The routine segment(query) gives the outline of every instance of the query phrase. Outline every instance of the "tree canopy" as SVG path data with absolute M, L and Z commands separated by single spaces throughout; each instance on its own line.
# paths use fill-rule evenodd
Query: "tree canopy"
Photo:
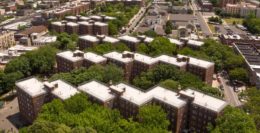
M 98 65 L 94 66 L 92 66 L 88 69 L 86 68 L 82 68 L 71 71 L 72 72 L 54 74 L 50 79 L 51 81 L 59 79 L 62 79 L 74 85 L 78 85 L 86 81 L 88 81 L 94 79 L 107 83 L 111 80 L 116 83 L 123 80 L 123 76 L 124 74 L 122 69 L 118 67 L 113 64 L 109 64 L 105 66 Z
M 231 107 L 226 107 L 224 110 L 223 114 L 217 118 L 216 122 L 217 124 L 215 128 L 210 132 L 214 133 L 256 133 L 256 128 L 253 119 L 248 115 L 244 112 L 242 110 Z
M 249 31 L 254 34 L 260 34 L 260 19 L 255 17 L 256 16 L 251 16 L 247 17 L 243 22 L 243 25 L 246 26 Z
M 141 118 L 137 121 L 133 121 L 133 118 L 125 119 L 121 116 L 118 110 L 112 110 L 108 108 L 89 102 L 87 96 L 84 94 L 80 93 L 68 99 L 63 102 L 60 100 L 56 99 L 51 102 L 44 105 L 41 112 L 38 117 L 32 125 L 28 127 L 21 129 L 20 132 L 26 132 L 31 133 L 36 131 L 38 133 L 48 132 L 51 133 L 57 132 L 68 133 L 78 133 L 76 132 L 85 133 L 108 132 L 120 132 L 118 133 L 130 132 L 134 133 L 135 132 L 149 132 L 168 133 L 169 120 L 168 122 L 166 113 L 158 106 L 153 105 L 143 106 L 140 110 L 140 114 L 136 117 Z
M 84 51 L 89 51 L 94 52 L 98 54 L 103 54 L 113 51 L 123 52 L 124 51 L 130 51 L 130 49 L 123 43 L 114 44 L 108 43 L 103 43 L 105 44 L 100 44 L 90 48 L 88 48 Z
M 248 97 L 247 102 L 244 107 L 244 110 L 250 114 L 253 118 L 256 126 L 259 131 L 260 129 L 260 90 L 255 88 L 250 88 L 246 91 L 247 97 Z
M 177 52 L 180 54 L 188 55 L 202 59 L 212 61 L 215 63 L 215 70 L 218 71 L 225 69 L 228 71 L 229 71 L 235 68 L 242 67 L 244 66 L 244 60 L 242 56 L 241 55 L 237 55 L 233 50 L 233 49 L 226 45 L 224 45 L 220 43 L 210 39 L 206 40 L 205 39 L 205 44 L 198 50 L 193 50 L 189 48 L 184 48 Z
M 148 45 L 143 44 L 138 46 L 137 51 L 143 53 L 147 54 L 151 56 L 155 56 L 163 54 L 170 55 L 176 54 L 177 53 L 176 49 L 177 51 L 176 45 L 171 43 L 169 40 L 169 39 L 162 37 L 157 37 Z
M 209 86 L 202 82 L 203 81 L 196 76 L 188 72 L 185 72 L 178 69 L 177 68 L 170 65 L 159 65 L 154 68 L 149 70 L 146 72 L 144 72 L 140 75 L 135 78 L 134 77 L 133 83 L 134 85 L 139 87 L 143 89 L 148 89 L 151 87 L 156 85 L 161 82 L 161 85 L 164 87 L 175 90 L 177 89 L 176 86 L 181 85 L 181 88 L 185 88 L 190 87 L 204 92 L 204 93 L 216 96 L 220 96 L 220 93 L 217 88 L 213 88 Z
M 49 75 L 49 74 L 53 73 L 55 61 L 56 49 L 50 46 L 45 46 L 36 50 L 28 52 L 10 61 L 6 66 L 4 72 L 0 70 L 0 93 L 6 92 L 13 89 L 16 81 L 22 78 L 24 78 L 32 75 L 39 74 Z

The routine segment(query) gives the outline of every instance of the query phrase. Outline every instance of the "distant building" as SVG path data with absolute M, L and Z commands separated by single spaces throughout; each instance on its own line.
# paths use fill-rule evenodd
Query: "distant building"
M 227 4 L 225 8 L 225 12 L 229 14 L 235 15 L 239 15 L 241 17 L 246 17 L 251 14 L 256 15 L 256 17 L 259 17 L 258 12 L 259 12 L 259 8 L 255 5 L 250 4 L 252 3 L 240 2 L 242 3 L 231 4 Z
M 234 48 L 238 53 L 242 55 L 245 60 L 246 64 L 246 67 L 249 73 L 249 80 L 251 84 L 256 86 L 259 90 L 260 86 L 260 55 L 259 51 L 260 47 L 259 43 L 257 44 L 246 43 L 240 42 L 235 42 L 237 43 L 233 43 Z
M 85 36 L 80 36 L 79 39 L 78 45 L 80 50 L 85 50 L 83 49 L 93 47 L 99 44 L 106 43 L 116 44 L 119 43 L 119 40 L 115 38 L 103 35 L 92 36 L 90 35 L 83 35 Z
M 76 34 L 83 35 L 87 34 L 92 35 L 108 35 L 108 25 L 107 23 L 91 21 L 88 22 L 84 21 L 76 23 L 75 22 L 59 21 L 57 22 L 52 22 L 51 27 L 52 30 L 59 33 L 66 32 L 69 34 Z
M 69 72 L 75 69 L 82 67 L 88 67 L 92 65 L 97 64 L 103 65 L 106 64 L 107 59 L 102 56 L 98 55 L 94 53 L 89 52 L 85 53 L 81 51 L 77 50 L 73 52 L 69 51 L 62 52 L 57 54 L 56 56 L 57 68 L 59 72 Z
M 52 18 L 63 19 L 66 15 L 70 14 L 68 15 L 79 15 L 79 14 L 90 10 L 90 3 L 82 2 L 79 3 L 75 1 L 76 2 L 70 2 L 65 4 L 65 5 L 58 8 L 53 9 L 51 10 L 45 11 L 42 13 L 42 17 L 46 18 L 47 19 Z
M 10 31 L 1 31 L 0 34 L 0 48 L 1 50 L 6 49 L 10 47 L 15 45 L 16 43 L 14 37 L 14 32 Z
M 259 44 L 260 42 L 260 36 L 249 35 L 245 35 L 231 34 L 223 34 L 219 36 L 220 41 L 224 44 L 231 45 L 234 43 L 246 43 Z
M 204 11 L 212 11 L 213 10 L 213 6 L 211 2 L 208 0 L 200 0 L 198 1 L 203 12 Z
M 153 68 L 159 64 L 168 64 L 176 67 L 183 71 L 187 71 L 199 77 L 203 81 L 211 85 L 212 83 L 214 71 L 214 63 L 187 56 L 181 55 L 177 55 L 177 57 L 173 57 L 165 55 L 162 55 L 155 58 L 142 54 L 125 51 L 123 53 L 115 52 L 116 51 L 107 53 L 102 56 L 98 55 L 92 54 L 94 56 L 98 59 L 104 58 L 102 62 L 92 61 L 92 64 L 99 64 L 104 65 L 107 63 L 112 63 L 116 65 L 124 70 L 124 78 L 129 81 L 130 81 L 135 77 L 143 72 L 144 72 Z M 62 52 L 57 54 L 56 58 L 57 64 L 57 68 L 59 72 L 68 72 L 81 67 L 89 67 L 89 65 L 84 65 L 84 62 L 87 58 L 87 53 L 78 50 L 73 52 L 69 51 Z

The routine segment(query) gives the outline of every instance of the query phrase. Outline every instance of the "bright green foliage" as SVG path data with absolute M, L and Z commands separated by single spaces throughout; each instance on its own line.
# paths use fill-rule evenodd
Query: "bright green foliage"
M 78 36 L 79 35 L 75 34 L 70 35 L 65 32 L 58 34 L 57 33 L 54 35 L 57 35 L 57 41 L 51 44 L 53 46 L 57 48 L 58 49 L 63 50 L 67 50 L 67 49 L 71 50 L 75 50 L 77 45 L 78 40 Z
M 2 73 L 4 72 L 0 71 L 0 93 L 6 92 L 10 90 L 13 90 L 15 86 L 15 82 L 23 77 L 23 74 L 22 73 L 18 71 L 19 72 L 6 73 Z
M 256 128 L 253 120 L 251 117 L 241 110 L 236 108 L 230 107 L 226 107 L 224 110 L 223 115 L 217 118 L 216 123 L 217 121 L 217 126 L 211 131 L 214 133 L 256 133 Z
M 57 122 L 45 121 L 38 121 L 33 124 L 33 125 L 26 129 L 24 129 L 21 131 L 19 132 L 30 133 L 71 133 L 71 128 L 63 124 L 55 123 Z
M 248 95 L 248 100 L 246 104 L 245 105 L 245 111 L 249 112 L 250 114 L 253 118 L 257 129 L 260 130 L 260 90 L 259 90 L 255 88 L 250 88 L 246 91 L 247 97 Z
M 156 32 L 152 30 L 147 30 L 149 31 L 144 32 L 144 36 L 145 35 L 149 37 L 154 37 L 152 38 L 158 37 L 157 33 Z
M 61 73 L 53 75 L 50 80 L 53 80 L 62 79 L 74 85 L 78 85 L 86 81 L 93 80 L 91 79 L 96 79 L 96 80 L 108 83 L 111 79 L 114 82 L 118 82 L 123 80 L 123 70 L 113 64 L 108 64 L 110 65 L 102 66 L 98 65 L 94 66 L 92 66 L 88 69 L 84 68 L 78 69 L 68 73 Z
M 198 50 L 193 50 L 189 48 L 185 48 L 179 51 L 178 53 L 181 54 L 188 55 L 202 59 L 213 61 L 215 64 L 215 70 L 218 71 L 225 69 L 229 71 L 230 70 L 238 67 L 242 67 L 244 64 L 244 60 L 242 56 L 240 55 L 235 54 L 235 53 L 232 48 L 231 48 L 226 45 L 224 45 L 213 40 L 209 39 L 210 40 L 205 40 L 205 44 Z
M 219 17 L 215 17 L 213 16 L 208 19 L 210 20 L 208 21 L 217 23 L 222 24 L 223 23 L 221 18 Z
M 177 91 L 180 84 L 179 83 L 179 82 L 169 79 L 164 81 L 163 80 L 160 84 L 161 87 L 162 85 L 162 87 L 170 89 L 175 90 Z
M 171 21 L 167 21 L 166 24 L 165 33 L 167 34 L 171 34 L 173 29 L 173 25 Z
M 136 122 L 131 119 L 123 119 L 119 112 L 119 111 L 110 109 L 102 106 L 90 103 L 87 99 L 86 94 L 78 94 L 63 102 L 57 99 L 49 103 L 44 105 L 40 114 L 36 121 L 30 126 L 26 128 L 24 128 L 19 132 L 32 132 L 36 131 L 40 133 L 43 132 L 54 133 L 58 132 L 71 133 L 94 133 L 98 132 L 109 133 L 111 132 L 122 133 L 128 132 L 133 133 L 146 132 L 167 133 L 169 122 L 166 117 L 166 113 L 158 106 L 145 106 L 141 108 L 141 114 L 137 117 L 143 120 L 139 122 Z
M 45 47 L 42 47 L 37 50 L 32 51 L 28 52 L 20 57 L 18 57 L 12 60 L 7 64 L 5 69 L 5 73 L 8 73 L 19 72 L 23 74 L 23 76 L 29 76 L 35 74 L 48 74 L 52 72 L 54 67 L 55 61 L 56 49 L 52 47 L 48 46 L 43 46 Z
M 107 4 L 104 6 L 100 7 L 100 13 L 106 15 L 114 17 L 116 17 L 116 19 L 109 22 L 109 34 L 112 35 L 116 35 L 120 29 L 121 28 L 124 26 L 126 26 L 130 19 L 139 11 L 140 7 L 138 6 L 124 6 L 123 2 L 118 4 Z
M 260 34 L 260 19 L 259 18 L 255 18 L 255 16 L 249 16 L 249 17 L 245 19 L 243 23 L 251 33 L 256 34 Z
M 171 43 L 170 43 L 169 39 L 162 37 L 158 37 L 156 38 L 148 45 L 140 45 L 138 46 L 138 50 L 136 51 L 143 53 L 145 53 L 151 56 L 155 56 L 163 54 L 172 55 L 177 53 L 176 49 L 176 45 L 175 45 Z
M 126 45 L 122 43 L 115 44 L 107 43 L 103 43 L 105 44 L 100 44 L 90 48 L 88 48 L 84 51 L 89 51 L 94 52 L 98 54 L 103 54 L 113 51 L 123 52 L 124 51 L 130 51 L 130 50 Z
M 52 72 L 53 72 L 55 62 L 55 58 L 57 50 L 54 48 L 50 46 L 44 46 L 46 47 L 42 47 L 37 50 L 32 51 L 28 52 L 23 56 L 20 58 L 24 57 L 28 60 L 30 64 L 30 69 L 28 70 L 31 70 L 30 74 L 48 74 Z
M 243 68 L 236 68 L 234 69 L 229 71 L 229 76 L 231 80 L 237 80 L 242 81 L 246 83 L 248 82 L 248 77 L 249 79 L 248 75 L 247 70 Z
M 167 116 L 167 115 L 164 111 L 160 106 L 150 105 L 146 105 L 148 106 L 141 107 L 139 111 L 139 113 L 137 117 L 140 122 L 142 126 L 142 127 L 147 128 L 152 127 L 158 129 L 167 129 L 170 123 L 169 120 L 165 119 Z
M 179 83 L 180 84 L 182 88 L 193 87 L 191 88 L 197 89 L 204 92 L 204 93 L 216 96 L 220 96 L 220 91 L 219 93 L 218 89 L 210 87 L 205 84 L 196 76 L 190 73 L 182 71 L 170 65 L 159 65 L 154 68 L 143 73 L 139 76 L 135 78 L 134 79 L 133 81 L 134 85 L 139 87 L 143 89 L 148 89 L 151 87 L 156 85 L 161 82 L 165 85 L 165 84 L 170 82 L 172 86 L 173 82 L 171 81 L 168 80 L 172 80 Z
M 27 76 L 31 74 L 31 71 L 30 64 L 27 58 L 23 57 L 19 57 L 21 58 L 16 58 L 12 60 L 6 65 L 5 69 L 5 73 L 20 72 L 24 75 Z

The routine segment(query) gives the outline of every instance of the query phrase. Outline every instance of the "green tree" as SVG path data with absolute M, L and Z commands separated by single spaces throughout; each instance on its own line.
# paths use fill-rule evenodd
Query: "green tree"
M 122 69 L 118 69 L 118 68 L 117 66 L 113 64 L 110 64 L 106 66 L 104 72 L 104 76 L 103 81 L 107 83 L 111 80 L 111 81 L 115 82 L 115 83 L 123 80 L 124 74 L 123 70 Z
M 12 92 L 15 87 L 15 82 L 23 77 L 23 74 L 22 73 L 18 71 L 19 72 L 14 72 L 3 75 L 2 80 L 4 81 L 2 81 L 3 83 L 3 87 L 4 91 L 12 90 Z
M 165 54 L 170 55 L 175 54 L 177 53 L 176 49 L 176 45 L 175 45 L 171 43 L 170 43 L 169 39 L 162 37 L 158 37 L 154 39 L 150 44 L 146 46 L 147 48 L 143 45 L 138 48 L 138 52 L 139 50 L 140 52 L 148 54 L 152 56 L 156 56 L 158 55 Z M 145 51 L 142 51 L 143 50 Z
M 105 44 L 101 44 L 90 48 L 88 48 L 84 51 L 90 51 L 94 52 L 98 54 L 103 54 L 113 51 L 123 52 L 124 51 L 130 51 L 130 49 L 123 43 L 114 44 L 108 43 L 103 43 Z
M 160 106 L 152 105 L 149 105 L 141 107 L 137 116 L 137 117 L 140 122 L 142 126 L 143 127 L 161 129 L 167 129 L 170 124 L 169 120 L 167 120 L 167 115 L 164 111 Z
M 145 35 L 149 37 L 155 37 L 153 38 L 158 37 L 158 35 L 155 31 L 151 30 L 147 30 L 149 31 L 144 32 L 144 36 Z
M 229 75 L 230 79 L 234 80 L 238 80 L 242 81 L 246 83 L 248 82 L 248 77 L 249 79 L 248 75 L 247 70 L 243 68 L 236 68 L 232 70 L 229 72 Z
M 173 80 L 169 79 L 166 80 L 161 82 L 160 85 L 161 86 L 165 88 L 171 89 L 177 91 L 179 87 L 180 84 L 177 82 Z
M 113 23 L 113 21 L 109 22 L 108 25 L 109 35 L 117 35 L 118 33 L 118 29 L 117 25 Z
M 5 69 L 5 73 L 20 72 L 25 76 L 27 76 L 31 75 L 31 71 L 30 64 L 27 58 L 23 57 L 19 57 L 21 58 L 16 58 L 12 60 L 6 65 Z
M 81 95 L 85 95 L 81 93 L 80 94 L 76 94 L 72 99 L 69 99 L 65 100 L 64 106 L 67 111 L 71 113 L 78 114 L 84 111 L 89 105 L 89 103 L 87 101 L 87 97 Z
M 247 102 L 244 107 L 244 110 L 250 114 L 253 118 L 257 129 L 260 130 L 260 90 L 259 90 L 255 88 L 249 88 L 249 90 L 248 88 L 246 92 L 247 98 L 248 96 Z
M 42 47 L 37 50 L 28 52 L 24 55 L 30 63 L 31 70 L 31 74 L 48 74 L 52 72 L 54 67 L 55 61 L 56 51 L 58 51 L 54 48 L 50 46 L 44 46 L 46 47 Z
M 138 76 L 133 79 L 133 83 L 134 85 L 146 90 L 155 85 L 156 85 L 161 82 L 168 85 L 172 85 L 174 86 L 172 81 L 178 82 L 181 86 L 183 88 L 191 87 L 195 89 L 197 89 L 204 92 L 205 93 L 210 95 L 219 96 L 221 95 L 217 88 L 210 87 L 206 85 L 206 84 L 202 82 L 200 78 L 188 72 L 185 72 L 180 70 L 173 66 L 169 65 L 159 65 L 154 68 L 142 73 Z
M 63 124 L 59 124 L 54 122 L 44 121 L 38 121 L 36 122 L 31 126 L 27 129 L 27 133 L 58 133 L 56 132 L 61 133 L 70 133 L 71 131 L 70 127 L 67 126 Z
M 173 29 L 173 25 L 171 21 L 167 21 L 166 24 L 165 33 L 167 34 L 171 34 Z
M 246 18 L 243 22 L 243 25 L 246 26 L 249 31 L 254 34 L 260 34 L 260 19 L 255 17 L 255 16 L 250 15 L 250 16 Z
M 216 122 L 217 124 L 215 128 L 214 128 L 212 132 L 221 133 L 256 133 L 256 128 L 253 119 L 248 115 L 244 112 L 242 110 L 231 107 L 226 107 L 224 110 L 223 115 L 217 118 Z

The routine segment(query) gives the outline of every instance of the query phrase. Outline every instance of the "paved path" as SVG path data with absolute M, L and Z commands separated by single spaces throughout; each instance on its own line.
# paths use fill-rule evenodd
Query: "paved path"
M 201 30 L 202 28 L 203 33 L 209 36 L 212 36 L 212 33 L 205 19 L 202 14 L 199 10 L 194 0 L 192 0 L 191 6 L 195 15 L 198 17 L 198 20 L 201 25 Z
M 6 132 L 10 131 L 12 133 L 18 133 L 18 129 L 16 128 L 12 122 L 18 122 L 19 120 L 18 112 L 19 114 L 18 101 L 16 97 L 15 99 L 10 102 L 3 107 L 5 108 L 0 109 L 0 129 L 6 130 L 4 131 Z
M 227 82 L 229 80 L 227 80 L 220 76 L 220 78 L 219 76 L 222 86 L 223 84 L 224 94 L 225 100 L 232 106 L 240 106 L 241 104 L 241 103 L 238 98 L 237 94 L 233 91 L 233 87 L 228 85 Z

